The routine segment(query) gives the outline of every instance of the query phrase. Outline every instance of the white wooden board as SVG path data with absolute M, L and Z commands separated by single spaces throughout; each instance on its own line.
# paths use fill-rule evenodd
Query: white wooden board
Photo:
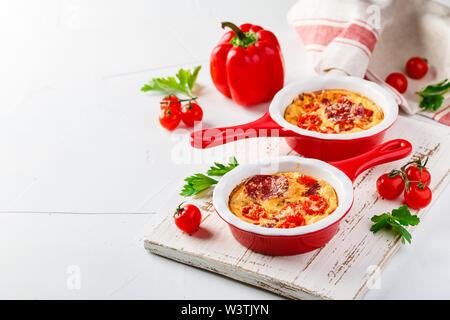
M 173 190 L 173 196 L 165 206 L 166 216 L 158 225 L 151 230 L 144 241 L 145 248 L 151 252 L 171 259 L 220 274 L 273 292 L 292 299 L 318 298 L 329 299 L 357 299 L 362 298 L 371 285 L 376 285 L 376 277 L 388 261 L 402 244 L 398 237 L 387 231 L 381 231 L 375 234 L 369 231 L 372 216 L 398 208 L 402 203 L 402 197 L 394 201 L 383 200 L 378 196 L 375 186 L 376 179 L 383 173 L 400 166 L 414 156 L 430 156 L 428 166 L 432 176 L 431 187 L 435 201 L 449 181 L 450 145 L 450 129 L 399 116 L 395 125 L 388 132 L 385 139 L 402 138 L 409 140 L 413 146 L 413 152 L 409 158 L 378 166 L 363 173 L 354 181 L 355 199 L 353 207 L 341 223 L 338 234 L 324 247 L 306 254 L 284 257 L 267 256 L 255 253 L 239 244 L 232 236 L 226 224 L 216 214 L 211 202 L 211 192 L 189 202 L 197 204 L 202 209 L 203 219 L 200 230 L 195 234 L 190 236 L 179 231 L 173 222 L 172 213 L 179 202 L 185 199 L 177 195 L 180 190 Z M 258 140 L 266 146 L 263 153 L 269 156 L 295 153 L 280 139 L 268 138 Z M 249 147 L 243 147 L 236 155 L 241 163 Z M 412 212 L 418 214 L 422 219 L 433 203 L 426 208 Z M 256 140 L 245 142 L 235 142 L 236 146 L 246 146 L 254 144 Z M 195 173 L 187 171 L 186 176 Z M 409 228 L 412 234 L 415 228 Z

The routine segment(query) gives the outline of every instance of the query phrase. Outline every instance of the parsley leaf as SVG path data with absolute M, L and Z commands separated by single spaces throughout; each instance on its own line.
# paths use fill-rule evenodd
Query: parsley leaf
M 420 219 L 415 215 L 414 214 L 413 216 L 405 204 L 398 209 L 393 209 L 392 212 L 392 216 L 401 224 L 405 226 L 411 225 L 412 226 L 416 226 L 420 221 Z
M 229 161 L 228 166 L 215 162 L 215 167 L 211 166 L 207 173 L 210 176 L 222 176 L 233 169 L 238 166 L 238 162 L 234 156 L 229 159 Z
M 207 176 L 222 176 L 233 169 L 238 166 L 238 162 L 234 156 L 229 159 L 229 162 L 227 166 L 226 165 L 215 162 L 215 166 L 211 166 L 206 175 L 199 173 L 193 175 L 184 179 L 187 183 L 184 185 L 180 195 L 187 197 L 198 194 L 199 193 L 213 185 L 218 183 L 218 181 L 212 178 Z
M 431 110 L 435 111 L 441 106 L 444 99 L 444 94 L 447 93 L 450 88 L 450 82 L 446 79 L 438 83 L 430 85 L 426 87 L 423 91 L 417 92 L 419 96 L 419 107 L 427 110 Z
M 395 221 L 390 219 L 389 218 L 388 222 L 394 232 L 398 233 L 401 237 L 401 241 L 404 245 L 406 239 L 407 242 L 408 240 L 408 243 L 411 243 L 411 239 L 412 237 L 410 233 L 403 227 Z
M 212 185 L 218 183 L 218 181 L 203 174 L 199 173 L 198 173 L 184 179 L 187 183 L 188 184 L 185 184 L 180 194 L 181 195 L 186 197 L 189 196 L 195 195 L 208 188 Z
M 405 204 L 399 208 L 392 210 L 392 213 L 384 213 L 380 215 L 374 215 L 371 219 L 371 221 L 376 223 L 371 226 L 370 230 L 375 233 L 384 228 L 390 230 L 392 230 L 396 233 L 400 235 L 402 243 L 405 243 L 405 239 L 408 243 L 412 243 L 411 242 L 412 235 L 402 226 L 414 226 L 418 224 L 420 220 L 416 215 L 412 215 L 410 211 Z
M 153 78 L 146 84 L 140 90 L 144 92 L 153 91 L 158 91 L 168 95 L 173 94 L 180 93 L 184 94 L 189 97 L 193 98 L 192 91 L 194 86 L 199 72 L 202 66 L 196 66 L 192 71 L 190 70 L 180 69 L 175 76 L 176 78 L 171 76 L 166 78 Z
M 448 79 L 446 79 L 436 84 L 433 84 L 426 87 L 422 92 L 423 93 L 428 93 L 426 94 L 433 93 L 440 93 L 443 91 L 447 91 L 450 87 L 450 82 L 448 82 Z
M 372 217 L 371 221 L 375 222 L 375 224 L 369 229 L 375 233 L 376 232 L 383 228 L 389 227 L 389 225 L 387 221 L 388 217 L 388 214 L 385 213 L 379 216 L 376 215 Z

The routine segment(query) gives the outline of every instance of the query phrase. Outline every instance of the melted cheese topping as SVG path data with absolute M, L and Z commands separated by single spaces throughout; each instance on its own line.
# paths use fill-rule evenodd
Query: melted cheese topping
M 234 188 L 229 197 L 229 208 L 232 213 L 244 221 L 250 223 L 271 228 L 290 228 L 314 223 L 330 215 L 338 207 L 338 197 L 333 187 L 323 180 L 313 178 L 298 172 L 284 172 L 271 175 L 273 176 L 284 175 L 287 179 L 289 184 L 287 189 L 282 196 L 278 195 L 260 202 L 249 196 L 245 187 L 245 183 L 253 177 L 250 177 Z M 314 203 L 309 206 L 305 205 L 305 201 L 311 203 L 310 199 L 323 199 L 326 203 L 324 210 L 317 210 L 317 212 L 312 212 L 307 208 L 318 209 Z M 257 212 L 263 212 L 263 216 L 249 218 L 245 213 L 246 208 L 256 208 L 260 210 Z M 289 216 L 300 216 L 301 224 L 287 226 L 285 221 L 290 219 Z M 307 184 L 303 183 L 305 178 L 313 180 L 307 180 Z
M 365 97 L 350 91 L 341 89 L 334 89 L 332 90 L 324 90 L 320 92 L 311 93 L 304 93 L 295 98 L 285 111 L 284 118 L 290 123 L 304 129 L 318 132 L 331 134 L 338 133 L 351 133 L 366 130 L 380 123 L 384 117 L 383 111 L 373 102 L 369 99 Z

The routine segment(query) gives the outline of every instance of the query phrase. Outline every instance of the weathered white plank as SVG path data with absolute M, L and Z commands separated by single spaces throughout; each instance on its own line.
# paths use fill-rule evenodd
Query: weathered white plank
M 402 244 L 388 232 L 373 233 L 369 231 L 372 216 L 399 207 L 402 203 L 402 197 L 394 201 L 382 200 L 376 192 L 375 183 L 379 175 L 405 163 L 409 159 L 404 159 L 395 162 L 378 166 L 363 173 L 354 183 L 355 201 L 352 209 L 341 223 L 339 233 L 325 246 L 307 254 L 285 257 L 277 257 L 267 256 L 252 252 L 235 241 L 224 222 L 215 213 L 211 201 L 211 193 L 205 194 L 200 198 L 191 200 L 200 207 L 204 216 L 201 228 L 196 234 L 190 236 L 179 231 L 175 226 L 170 215 L 151 231 L 144 242 L 145 248 L 154 253 L 191 265 L 224 275 L 262 288 L 293 299 L 317 298 L 334 299 L 357 299 L 363 297 L 374 273 L 381 270 Z M 400 117 L 385 139 L 402 138 L 409 140 L 413 146 L 413 152 L 410 158 L 416 155 L 430 157 L 428 164 L 432 177 L 431 189 L 435 201 L 449 181 L 450 145 L 449 134 L 450 130 L 404 117 Z M 282 139 L 258 139 L 266 146 L 262 152 L 267 155 L 274 155 L 292 153 Z M 234 150 L 241 162 L 246 157 L 253 142 L 236 142 Z M 177 194 L 178 190 L 174 190 L 174 195 L 166 207 L 171 210 L 182 200 Z M 431 206 L 416 212 L 422 218 Z

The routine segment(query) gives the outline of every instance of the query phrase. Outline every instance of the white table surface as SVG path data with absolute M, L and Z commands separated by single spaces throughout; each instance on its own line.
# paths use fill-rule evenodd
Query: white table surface
M 153 76 L 166 76 L 157 71 L 169 67 L 204 65 L 199 82 L 206 85 L 210 79 L 206 69 L 210 52 L 222 33 L 218 22 L 225 20 L 257 23 L 276 33 L 281 43 L 285 57 L 288 81 L 296 75 L 311 72 L 305 62 L 298 37 L 286 21 L 286 11 L 294 1 L 120 1 L 9 1 L 0 3 L 0 32 L 2 41 L 0 79 L 0 147 L 3 151 L 0 161 L 0 298 L 57 299 L 109 298 L 116 299 L 270 299 L 279 297 L 268 292 L 204 271 L 149 254 L 143 248 L 142 239 L 151 224 L 160 218 L 155 212 L 175 183 L 202 165 L 173 163 L 171 156 L 174 144 L 185 132 L 171 135 L 157 123 L 158 99 L 141 93 L 139 87 Z M 371 290 L 366 297 L 375 299 L 418 298 L 450 298 L 450 234 L 447 227 L 450 223 L 450 188 L 446 188 L 414 233 L 412 245 L 404 245 L 382 273 L 380 288 Z M 231 107 L 218 108 L 215 104 L 204 105 L 206 124 L 211 126 L 233 124 L 254 119 L 263 112 L 261 108 L 249 111 L 231 104 L 211 89 L 203 94 Z

